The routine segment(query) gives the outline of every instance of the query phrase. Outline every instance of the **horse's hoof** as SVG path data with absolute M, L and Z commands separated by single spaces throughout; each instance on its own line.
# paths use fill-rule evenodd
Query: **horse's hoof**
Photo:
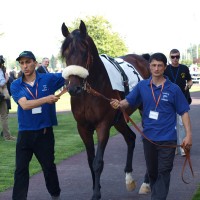
M 136 187 L 136 183 L 132 177 L 132 174 L 130 173 L 126 173 L 125 181 L 126 183 L 126 187 L 127 191 L 133 191 Z
M 127 191 L 131 192 L 131 191 L 135 190 L 136 186 L 136 182 L 134 180 L 130 181 L 132 182 L 126 183 L 126 187 Z
M 141 187 L 140 188 L 138 193 L 141 194 L 147 194 L 151 192 L 150 184 L 148 183 L 142 183 Z

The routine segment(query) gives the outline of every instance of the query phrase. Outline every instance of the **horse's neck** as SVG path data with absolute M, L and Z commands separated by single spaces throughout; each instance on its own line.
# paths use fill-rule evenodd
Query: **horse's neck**
M 107 82 L 108 84 L 109 78 L 108 76 L 104 65 L 100 58 L 97 58 L 93 63 L 90 69 L 89 70 L 89 74 L 90 74 L 88 78 L 89 81 L 95 85 L 100 87 L 103 86 L 104 82 Z

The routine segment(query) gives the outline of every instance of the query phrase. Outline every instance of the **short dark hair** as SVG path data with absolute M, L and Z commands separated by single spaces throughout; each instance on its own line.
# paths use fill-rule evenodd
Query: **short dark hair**
M 179 50 L 177 49 L 172 49 L 170 52 L 170 54 L 179 53 L 180 54 Z
M 167 63 L 167 59 L 166 56 L 162 53 L 155 53 L 151 55 L 149 61 L 151 64 L 152 60 L 162 61 L 166 67 Z

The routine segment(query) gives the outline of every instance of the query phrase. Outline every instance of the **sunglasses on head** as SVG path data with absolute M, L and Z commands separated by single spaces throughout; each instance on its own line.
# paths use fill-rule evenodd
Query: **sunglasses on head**
M 176 55 L 178 56 L 171 56 L 171 59 L 176 59 L 174 58 L 179 59 L 180 59 L 180 55 Z

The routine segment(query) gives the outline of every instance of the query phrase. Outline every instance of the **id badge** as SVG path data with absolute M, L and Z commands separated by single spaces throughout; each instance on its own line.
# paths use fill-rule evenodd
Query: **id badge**
M 32 114 L 38 114 L 42 113 L 42 107 L 37 107 L 32 109 Z
M 155 111 L 150 111 L 149 116 L 150 119 L 154 119 L 157 120 L 158 118 L 159 113 Z

